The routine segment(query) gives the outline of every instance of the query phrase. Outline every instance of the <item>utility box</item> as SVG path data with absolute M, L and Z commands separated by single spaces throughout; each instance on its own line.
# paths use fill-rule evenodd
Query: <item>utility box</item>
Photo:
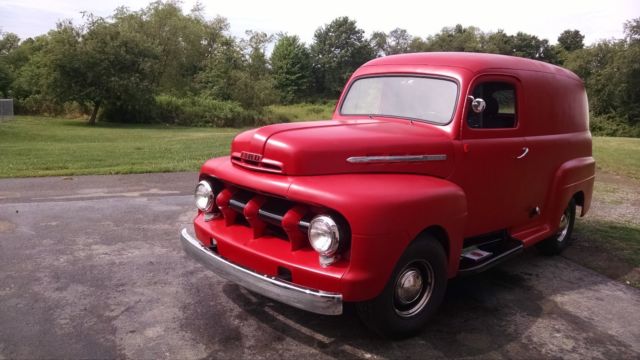
M 13 99 L 0 99 L 0 121 L 11 119 L 14 117 L 14 114 Z

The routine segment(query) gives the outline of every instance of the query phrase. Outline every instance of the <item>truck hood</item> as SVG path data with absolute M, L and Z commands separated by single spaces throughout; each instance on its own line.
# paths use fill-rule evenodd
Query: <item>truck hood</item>
M 321 121 L 271 125 L 241 133 L 232 141 L 231 160 L 234 164 L 254 170 L 285 174 L 291 176 L 372 172 L 379 173 L 407 173 L 426 174 L 445 178 L 451 173 L 453 162 L 453 148 L 452 141 L 444 131 L 434 126 L 422 124 L 416 125 L 409 121 L 390 121 L 371 119 L 361 120 Z

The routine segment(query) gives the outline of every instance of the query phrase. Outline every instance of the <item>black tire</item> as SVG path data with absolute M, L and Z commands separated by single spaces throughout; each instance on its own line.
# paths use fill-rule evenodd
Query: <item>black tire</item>
M 447 257 L 441 244 L 430 236 L 421 236 L 408 247 L 398 261 L 390 278 L 382 292 L 374 299 L 356 304 L 358 314 L 365 325 L 382 336 L 396 339 L 408 337 L 418 332 L 435 313 L 442 301 L 445 294 L 447 283 Z M 422 285 L 418 291 L 417 282 Z M 403 280 L 403 287 L 398 281 Z
M 576 213 L 576 204 L 574 199 L 572 198 L 563 213 L 558 231 L 551 237 L 540 242 L 537 246 L 542 253 L 546 255 L 555 255 L 559 254 L 571 244 L 572 236 Z

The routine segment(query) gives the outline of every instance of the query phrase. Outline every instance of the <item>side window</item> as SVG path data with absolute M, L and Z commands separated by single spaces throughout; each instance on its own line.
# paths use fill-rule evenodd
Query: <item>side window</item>
M 474 89 L 472 95 L 475 98 L 481 98 L 485 100 L 486 104 L 485 110 L 481 113 L 476 113 L 470 110 L 467 117 L 468 126 L 472 128 L 483 129 L 510 128 L 514 128 L 517 123 L 517 110 L 515 86 L 509 83 L 503 82 L 487 82 L 477 85 Z

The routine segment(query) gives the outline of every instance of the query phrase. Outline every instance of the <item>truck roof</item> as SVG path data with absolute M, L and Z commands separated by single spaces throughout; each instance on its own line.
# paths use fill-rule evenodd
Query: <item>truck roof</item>
M 455 67 L 464 68 L 474 73 L 478 73 L 490 69 L 506 69 L 532 71 L 553 74 L 562 76 L 582 82 L 582 81 L 577 75 L 570 71 L 561 67 L 540 61 L 524 58 L 495 54 L 476 53 L 464 52 L 429 52 L 425 53 L 413 53 L 387 56 L 371 60 L 362 66 L 406 65 L 425 65 Z

